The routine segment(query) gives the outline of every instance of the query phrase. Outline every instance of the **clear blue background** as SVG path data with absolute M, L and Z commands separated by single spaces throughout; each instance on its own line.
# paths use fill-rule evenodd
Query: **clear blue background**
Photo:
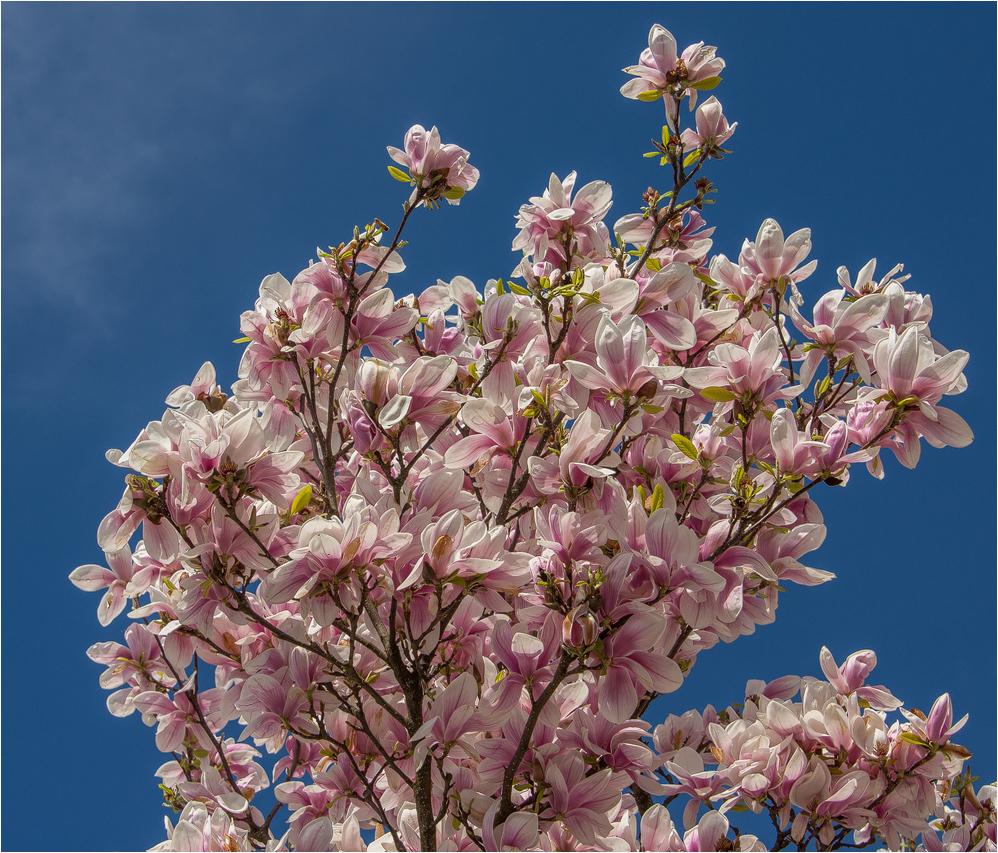
M 322 247 L 337 243 L 375 216 L 396 225 L 406 189 L 390 180 L 385 149 L 417 121 L 470 150 L 483 178 L 459 208 L 419 214 L 408 233 L 407 271 L 392 281 L 400 295 L 461 273 L 482 286 L 489 277 L 507 276 L 517 260 L 509 249 L 518 205 L 544 189 L 551 171 L 611 182 L 616 202 L 609 219 L 637 210 L 645 187 L 667 188 L 664 170 L 640 156 L 660 130 L 663 107 L 624 100 L 618 93 L 656 21 L 672 30 L 682 46 L 700 40 L 717 45 L 728 66 L 717 95 L 737 127 L 729 156 L 708 173 L 721 191 L 708 213 L 717 250 L 733 257 L 768 215 L 789 231 L 810 226 L 819 270 L 803 287 L 809 302 L 832 286 L 840 263 L 854 272 L 876 255 L 881 273 L 900 260 L 937 308 L 931 331 L 946 346 L 970 350 L 969 392 L 950 400 L 977 432 L 970 449 L 926 450 L 913 473 L 891 463 L 882 484 L 857 471 L 848 487 L 816 493 L 830 531 L 810 564 L 837 572 L 838 581 L 783 595 L 776 624 L 703 656 L 683 690 L 656 705 L 661 714 L 741 699 L 746 678 L 819 673 L 818 649 L 827 643 L 840 661 L 853 650 L 874 648 L 881 661 L 873 679 L 923 710 L 946 689 L 971 720 L 959 739 L 975 752 L 972 764 L 985 781 L 995 778 L 994 354 L 995 350 L 995 8 L 992 4 L 846 5 L 566 4 L 482 5 L 81 5 L 4 3 L 2 11 L 3 745 L 4 849 L 143 849 L 165 838 L 155 770 L 163 760 L 139 717 L 111 718 L 86 649 L 93 642 L 121 637 L 126 618 L 103 630 L 95 620 L 97 596 L 76 591 L 66 577 L 79 564 L 102 561 L 94 529 L 121 496 L 123 472 L 104 461 L 106 447 L 126 447 L 148 420 L 160 417 L 165 396 L 211 359 L 225 388 L 236 378 L 238 313 L 252 306 L 260 279 L 276 270 L 291 278 Z

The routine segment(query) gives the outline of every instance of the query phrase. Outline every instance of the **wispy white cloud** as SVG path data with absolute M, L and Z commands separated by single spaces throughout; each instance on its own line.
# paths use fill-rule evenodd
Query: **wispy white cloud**
M 236 131 L 218 116 L 239 120 L 308 97 L 309 81 L 291 81 L 276 56 L 259 58 L 259 26 L 240 28 L 237 16 L 186 6 L 13 4 L 3 9 L 3 234 L 4 300 L 59 302 L 87 312 L 95 310 L 95 294 L 106 291 L 111 261 L 156 216 L 158 200 L 150 186 L 168 184 L 169 170 L 217 156 Z

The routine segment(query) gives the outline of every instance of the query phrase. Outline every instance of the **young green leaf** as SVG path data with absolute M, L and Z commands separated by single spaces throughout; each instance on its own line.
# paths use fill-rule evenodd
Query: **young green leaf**
M 697 449 L 690 439 L 680 434 L 676 433 L 671 436 L 672 440 L 683 454 L 693 460 L 699 460 L 699 454 Z
M 705 399 L 711 402 L 729 402 L 737 399 L 737 395 L 725 388 L 714 386 L 700 389 L 700 395 Z
M 692 84 L 691 88 L 693 88 L 699 91 L 707 91 L 713 89 L 721 82 L 722 78 L 716 75 L 715 77 L 707 78 Z
M 310 485 L 306 484 L 299 492 L 292 503 L 290 510 L 290 515 L 293 516 L 298 513 L 311 502 L 312 494 L 312 490 Z
M 655 485 L 655 488 L 652 493 L 649 511 L 654 512 L 664 506 L 665 498 L 664 490 L 661 483 Z

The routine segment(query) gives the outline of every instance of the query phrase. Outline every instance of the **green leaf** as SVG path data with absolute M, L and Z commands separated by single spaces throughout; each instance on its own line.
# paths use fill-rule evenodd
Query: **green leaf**
M 307 506 L 311 502 L 312 494 L 312 490 L 310 485 L 306 484 L 299 492 L 295 498 L 292 504 L 289 512 L 290 516 L 294 516 Z
M 929 748 L 930 744 L 920 738 L 916 735 L 910 732 L 903 732 L 900 736 L 900 740 L 915 744 L 925 748 Z
M 544 397 L 536 388 L 531 388 L 531 393 L 535 401 L 542 407 L 546 408 L 546 402 Z
M 727 389 L 721 387 L 714 386 L 700 389 L 700 395 L 705 399 L 711 402 L 729 402 L 737 399 L 737 395 Z
M 660 90 L 654 89 L 653 90 L 640 93 L 638 99 L 645 102 L 652 102 L 662 97 L 664 91 Z
M 665 410 L 665 407 L 648 404 L 644 404 L 641 408 L 645 412 L 649 414 L 658 414 Z
M 667 145 L 671 135 L 668 125 L 662 125 L 662 144 Z
M 664 506 L 665 500 L 665 494 L 662 486 L 659 482 L 655 487 L 652 493 L 649 511 L 652 513 Z
M 393 178 L 401 182 L 410 183 L 411 179 L 410 175 L 393 166 L 389 165 L 387 168 Z
M 822 396 L 828 391 L 831 386 L 831 377 L 825 376 L 818 385 L 816 393 L 818 397 Z
M 497 293 L 501 295 L 506 293 L 504 283 L 502 279 L 496 279 L 496 285 Z
M 684 158 L 683 165 L 685 169 L 687 167 L 696 161 L 700 156 L 699 148 L 689 154 Z
M 651 151 L 653 152 L 648 152 L 642 155 L 645 158 L 652 158 L 660 156 L 660 152 L 656 151 Z
M 672 440 L 683 454 L 693 460 L 698 460 L 699 456 L 698 450 L 691 440 L 679 433 L 671 435 Z
M 658 259 L 650 258 L 646 264 L 647 269 L 652 272 L 657 272 L 661 270 L 661 263 Z
M 461 199 L 466 193 L 465 189 L 457 187 L 449 187 L 443 194 L 444 198 L 452 200 Z
M 707 78 L 692 84 L 691 88 L 701 91 L 707 91 L 713 89 L 721 82 L 722 78 L 718 76 L 715 77 Z
M 251 341 L 251 337 L 245 336 L 244 337 L 238 338 L 233 341 L 233 343 L 237 344 L 249 342 Z
M 532 296 L 531 292 L 527 289 L 519 285 L 509 281 L 508 285 L 511 291 L 516 294 L 526 296 Z

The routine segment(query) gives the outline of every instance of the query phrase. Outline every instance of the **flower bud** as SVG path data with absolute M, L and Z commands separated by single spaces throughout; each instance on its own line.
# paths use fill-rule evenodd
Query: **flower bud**
M 590 611 L 587 603 L 583 603 L 570 611 L 565 617 L 563 623 L 563 641 L 566 646 L 580 649 L 589 647 L 597 640 L 599 632 L 599 626 L 597 621 Z

